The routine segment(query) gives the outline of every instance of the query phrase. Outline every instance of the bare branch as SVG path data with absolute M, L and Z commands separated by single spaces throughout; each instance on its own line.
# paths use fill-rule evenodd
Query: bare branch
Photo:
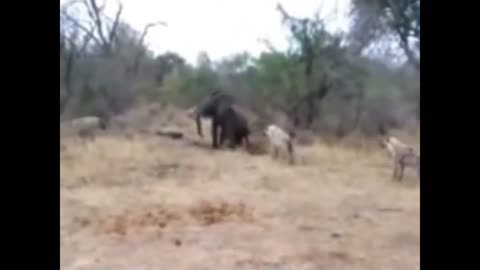
M 420 67 L 420 60 L 415 57 L 413 52 L 410 47 L 408 43 L 408 37 L 404 37 L 399 34 L 400 38 L 400 42 L 399 44 L 400 46 L 404 51 L 406 55 L 409 62 L 415 66 L 415 68 L 419 69 Z M 398 29 L 397 32 L 399 31 Z
M 155 26 L 160 25 L 167 27 L 168 26 L 167 23 L 159 21 L 159 22 L 150 23 L 146 25 L 138 42 L 139 47 L 143 46 L 144 40 L 150 28 Z M 141 58 L 145 51 L 146 50 L 141 49 L 134 59 L 133 70 L 135 72 L 137 72 L 140 61 Z
M 84 0 L 82 1 L 87 8 L 87 12 L 92 21 L 95 22 L 96 26 L 96 31 L 101 41 L 102 46 L 106 53 L 110 53 L 110 44 L 108 40 L 106 38 L 104 34 L 103 23 L 101 15 L 102 9 L 98 7 L 96 0 Z
M 83 43 L 79 50 L 79 53 L 82 54 L 83 54 L 88 46 L 88 43 L 89 45 L 91 38 L 92 40 L 92 36 L 88 35 L 87 34 L 84 38 Z M 89 28 L 91 28 L 90 32 L 93 32 L 95 28 L 95 25 L 91 25 L 91 27 Z
M 392 21 L 390 24 L 393 29 L 397 34 L 400 40 L 400 46 L 404 51 L 407 57 L 408 61 L 412 64 L 418 69 L 420 66 L 419 60 L 415 57 L 413 52 L 409 45 L 408 40 L 412 31 L 413 31 L 414 36 L 419 35 L 419 29 L 409 26 L 409 19 L 406 14 L 406 6 L 399 6 L 395 1 L 387 0 L 388 5 L 392 14 Z
M 278 51 L 271 43 L 269 40 L 261 38 L 262 39 L 257 39 L 258 42 L 263 44 L 271 51 L 275 53 L 279 52 Z
M 85 6 L 87 13 L 89 17 L 92 21 L 95 21 L 95 15 L 92 9 L 88 0 L 77 0 L 80 1 Z
M 167 23 L 159 21 L 159 22 L 150 23 L 146 25 L 139 40 L 139 43 L 140 45 L 143 44 L 146 34 L 147 36 L 148 31 L 150 28 L 158 25 L 161 25 L 165 27 L 169 26 L 167 24 Z
M 276 9 L 282 14 L 282 22 L 286 22 L 284 21 L 291 19 L 296 19 L 294 18 L 288 14 L 280 3 L 277 3 Z
M 99 9 L 102 13 L 106 5 L 106 0 L 102 0 L 104 1 L 99 5 Z
M 407 57 L 408 61 L 412 64 L 418 69 L 420 65 L 418 60 L 415 56 L 409 45 L 408 40 L 411 31 L 415 31 L 416 30 L 411 28 L 408 24 L 408 19 L 405 13 L 405 7 L 399 7 L 394 1 L 386 0 L 389 6 L 393 17 L 392 19 L 391 26 L 397 34 L 400 40 L 400 46 L 404 51 Z
M 98 44 L 102 44 L 95 35 L 93 29 L 91 30 L 87 29 L 85 26 L 80 23 L 74 18 L 70 15 L 66 13 L 64 13 L 65 19 L 66 19 L 72 23 L 78 28 L 84 32 L 85 32 L 85 34 L 89 36 Z
M 113 42 L 113 41 L 115 37 L 118 25 L 120 21 L 120 17 L 122 13 L 123 9 L 123 6 L 121 2 L 119 1 L 118 0 L 119 7 L 116 14 L 112 27 L 109 34 L 109 42 Z

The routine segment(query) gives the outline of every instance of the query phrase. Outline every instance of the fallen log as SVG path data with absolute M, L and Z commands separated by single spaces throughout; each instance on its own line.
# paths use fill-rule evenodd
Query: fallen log
M 156 132 L 155 130 L 155 134 L 159 136 L 163 136 L 168 137 L 175 139 L 182 139 L 183 137 L 183 133 L 178 131 L 161 130 L 157 130 Z

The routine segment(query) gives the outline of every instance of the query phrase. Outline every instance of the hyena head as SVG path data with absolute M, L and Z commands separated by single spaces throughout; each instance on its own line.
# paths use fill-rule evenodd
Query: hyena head
M 395 137 L 389 136 L 384 136 L 381 141 L 380 143 L 382 148 L 386 149 L 392 156 L 395 156 L 400 149 L 401 148 L 403 148 L 403 144 L 397 139 Z
M 273 135 L 274 126 L 272 125 L 268 125 L 264 130 L 264 134 L 269 137 L 272 137 Z
M 391 144 L 391 137 L 389 136 L 383 136 L 379 142 L 380 147 L 386 149 L 388 149 Z

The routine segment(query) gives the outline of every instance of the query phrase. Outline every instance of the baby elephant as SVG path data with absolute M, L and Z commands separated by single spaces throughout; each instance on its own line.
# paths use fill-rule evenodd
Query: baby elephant
M 277 126 L 272 124 L 266 128 L 265 132 L 268 137 L 271 147 L 273 147 L 273 158 L 276 159 L 280 152 L 287 153 L 290 164 L 294 164 L 294 153 L 293 140 L 293 136 Z
M 416 152 L 414 148 L 401 142 L 400 140 L 392 136 L 385 136 L 382 141 L 382 145 L 387 149 L 391 156 L 393 161 L 393 180 L 401 181 L 403 177 L 403 173 L 406 166 L 416 170 L 419 178 L 420 178 L 420 155 Z
M 93 138 L 94 134 L 94 132 L 98 129 L 106 130 L 106 124 L 104 120 L 98 117 L 92 116 L 87 116 L 85 117 L 77 118 L 72 120 L 71 122 L 71 126 L 75 131 L 81 138 Z

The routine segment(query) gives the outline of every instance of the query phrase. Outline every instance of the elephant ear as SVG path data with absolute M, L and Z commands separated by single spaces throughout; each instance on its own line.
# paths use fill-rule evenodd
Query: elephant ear
M 217 105 L 217 114 L 220 115 L 233 106 L 234 102 L 234 98 L 230 95 L 225 93 L 220 93 L 222 94 L 217 94 L 214 98 Z
M 233 100 L 230 101 L 228 96 L 220 91 L 217 90 L 211 93 L 207 96 L 203 98 L 197 106 L 194 114 L 197 128 L 197 132 L 200 137 L 203 137 L 202 125 L 200 120 L 201 116 L 211 116 L 215 114 L 223 113 L 230 105 L 229 105 Z
M 220 115 L 224 113 L 230 108 L 231 108 L 233 104 L 233 100 L 229 99 L 223 99 L 225 100 L 221 100 L 219 103 L 217 110 L 218 115 Z

